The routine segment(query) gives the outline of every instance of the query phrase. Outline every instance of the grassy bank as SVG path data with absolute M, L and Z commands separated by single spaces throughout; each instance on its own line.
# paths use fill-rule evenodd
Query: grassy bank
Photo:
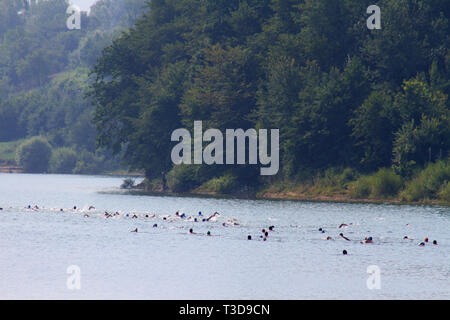
M 278 183 L 270 186 L 258 192 L 257 197 L 269 198 L 309 200 L 354 202 L 384 203 L 394 203 L 429 204 L 450 205 L 450 164 L 441 161 L 429 165 L 422 170 L 418 170 L 410 177 L 402 177 L 398 175 L 391 169 L 383 168 L 374 173 L 365 175 L 350 169 L 346 169 L 342 171 L 334 170 L 326 171 L 312 179 L 301 182 L 291 183 Z
M 299 181 L 278 181 L 262 186 L 258 189 L 237 189 L 236 180 L 231 176 L 226 175 L 222 177 L 212 179 L 194 188 L 181 192 L 192 195 L 227 196 L 245 197 L 260 199 L 277 199 L 319 201 L 373 203 L 380 203 L 441 205 L 450 206 L 450 166 L 448 162 L 440 161 L 430 164 L 422 169 L 417 169 L 408 177 L 402 177 L 389 168 L 383 168 L 371 174 L 363 174 L 352 169 L 329 169 L 323 172 L 312 175 Z M 159 180 L 141 184 L 141 188 L 147 187 L 147 191 L 154 193 L 162 192 Z M 164 193 L 180 194 L 179 190 L 170 190 Z

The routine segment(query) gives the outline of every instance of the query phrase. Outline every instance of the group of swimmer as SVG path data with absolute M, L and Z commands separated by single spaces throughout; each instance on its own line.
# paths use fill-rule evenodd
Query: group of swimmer
M 361 244 L 367 244 L 374 243 L 373 239 L 370 235 L 369 237 L 365 237 L 364 240 L 360 241 Z M 347 241 L 353 241 L 344 235 L 343 233 L 339 233 L 338 237 Z M 422 243 L 421 241 L 418 245 L 421 246 L 425 246 L 425 244 L 429 242 L 429 238 L 427 236 Z M 338 228 L 348 227 L 348 226 L 353 224 L 349 224 L 341 223 Z M 319 228 L 318 231 L 322 233 L 326 233 L 326 232 L 323 228 Z M 409 236 L 404 236 L 403 239 L 406 240 L 414 240 L 414 239 L 407 237 Z M 333 240 L 332 236 L 328 236 L 324 239 L 327 240 Z M 437 240 L 433 240 L 432 244 L 434 245 L 438 245 Z M 347 250 L 343 250 L 343 255 L 347 255 L 348 254 Z M 409 224 L 406 225 L 409 226 Z
M 159 216 L 165 221 L 172 222 L 178 220 L 190 222 L 214 222 L 222 215 L 217 211 L 205 217 L 201 211 L 198 212 L 197 216 L 186 215 L 184 212 L 177 211 L 172 215 Z M 112 218 L 122 216 L 133 219 L 144 218 L 157 218 L 156 214 L 144 214 L 128 213 L 122 214 L 118 212 L 112 213 L 105 211 L 102 215 L 105 218 Z M 69 209 L 52 209 L 55 211 L 66 212 L 64 211 L 83 212 L 85 217 L 91 217 L 86 211 L 97 210 L 94 206 L 90 205 L 87 209 L 80 210 L 76 205 Z M 263 228 L 257 239 L 259 240 L 266 241 L 269 237 L 269 233 L 274 231 L 275 226 L 271 225 L 267 229 Z M 236 226 L 240 226 L 240 223 L 234 218 L 230 218 L 221 224 L 223 227 Z M 360 241 L 361 244 L 369 244 L 374 243 L 373 237 L 369 236 Z M 37 205 L 28 205 L 25 209 L 36 211 L 42 209 Z M 347 241 L 353 241 L 341 232 L 336 238 L 343 239 Z M 420 242 L 418 245 L 422 247 L 429 243 L 429 238 L 425 237 L 424 241 Z M 347 224 L 342 222 L 338 227 L 338 229 L 345 228 L 353 225 L 351 223 Z M 188 233 L 194 235 L 200 233 L 194 232 L 193 228 L 190 228 Z M 324 228 L 320 227 L 318 231 L 323 234 L 327 232 Z M 415 240 L 405 235 L 402 240 Z M 328 235 L 324 240 L 334 240 L 332 236 Z M 212 232 L 208 230 L 205 236 L 212 236 Z M 252 235 L 248 234 L 247 240 L 253 240 Z M 348 255 L 348 250 L 343 250 L 342 255 Z M 138 227 L 129 232 L 138 233 Z M 432 245 L 438 245 L 437 240 L 433 240 Z M 158 228 L 158 224 L 154 223 L 152 228 Z M 2 211 L 3 207 L 0 207 L 0 211 Z M 411 226 L 408 223 L 407 226 Z
M 263 228 L 261 231 L 261 235 L 259 235 L 259 239 L 264 240 L 262 241 L 267 241 L 267 239 L 269 236 L 269 231 L 273 232 L 275 227 L 276 226 L 272 226 L 274 225 L 268 227 L 268 231 L 265 231 L 267 230 Z M 247 240 L 252 240 L 252 236 L 250 235 L 248 235 L 247 238 Z

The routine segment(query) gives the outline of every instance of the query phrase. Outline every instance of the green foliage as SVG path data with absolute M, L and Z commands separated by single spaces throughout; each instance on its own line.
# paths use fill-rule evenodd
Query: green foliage
M 16 163 L 21 166 L 22 166 L 24 171 L 30 173 L 43 173 L 47 171 L 52 151 L 50 144 L 44 138 L 40 137 L 34 137 L 28 140 L 27 140 L 20 145 L 17 150 L 16 159 Z
M 351 190 L 351 196 L 355 198 L 365 198 L 369 197 L 378 198 L 386 198 L 396 196 L 403 186 L 403 182 L 402 178 L 390 169 L 385 168 L 381 168 L 379 171 L 369 176 L 364 176 L 360 177 L 357 181 L 353 183 Z
M 167 175 L 167 184 L 170 189 L 175 192 L 186 192 L 195 188 L 199 186 L 202 182 L 199 176 L 200 166 L 182 165 L 178 165 L 173 168 Z
M 71 174 L 75 168 L 78 158 L 77 153 L 71 148 L 64 147 L 62 148 L 58 148 L 53 150 L 50 160 L 49 167 L 49 172 L 54 173 L 60 173 Z
M 450 202 L 450 181 L 446 181 L 448 182 L 444 183 L 442 187 L 440 192 L 438 194 L 438 198 L 448 203 Z
M 11 164 L 15 163 L 16 157 L 16 151 L 18 147 L 23 141 L 24 140 L 15 140 L 17 141 L 5 142 L 0 142 L 0 163 L 5 162 Z
M 440 161 L 436 163 L 430 164 L 413 179 L 407 183 L 405 190 L 402 192 L 402 196 L 409 201 L 414 201 L 437 198 L 437 197 L 448 200 L 448 183 L 450 179 L 450 166 L 448 162 Z
M 360 177 L 357 181 L 352 184 L 352 188 L 350 190 L 350 196 L 354 198 L 358 198 L 362 199 L 363 198 L 367 198 L 370 196 L 372 188 L 371 185 L 371 181 L 370 177 L 366 176 Z
M 90 96 L 96 106 L 94 120 L 98 132 L 97 143 L 117 154 L 122 153 L 125 163 L 133 168 L 145 170 L 148 179 L 153 180 L 170 171 L 171 186 L 178 190 L 191 190 L 207 180 L 210 188 L 221 188 L 223 170 L 189 169 L 171 168 L 169 134 L 177 127 L 191 128 L 194 120 L 202 120 L 205 128 L 280 128 L 280 175 L 288 180 L 333 168 L 351 168 L 365 172 L 375 172 L 380 168 L 394 166 L 396 174 L 386 169 L 368 178 L 362 177 L 354 183 L 354 192 L 364 196 L 385 197 L 395 195 L 402 186 L 398 174 L 407 177 L 430 161 L 446 158 L 450 149 L 449 108 L 448 96 L 450 61 L 447 48 L 449 43 L 448 6 L 444 0 L 425 2 L 413 0 L 383 0 L 378 4 L 382 9 L 382 30 L 368 30 L 366 26 L 366 9 L 372 2 L 368 0 L 348 0 L 332 2 L 325 0 L 306 1 L 284 0 L 209 1 L 181 0 L 177 1 L 150 1 L 150 13 L 137 20 L 133 27 L 115 39 L 103 52 L 93 69 L 96 78 L 90 89 Z M 257 179 L 253 169 L 229 167 L 226 171 L 244 186 L 273 183 L 270 177 Z M 331 188 L 347 185 L 358 176 L 347 171 L 348 176 L 341 181 L 337 172 L 327 172 L 316 177 L 324 186 Z
M 89 67 L 95 63 L 102 51 L 123 28 L 130 27 L 133 23 L 146 9 L 146 0 L 102 0 L 93 5 L 90 15 L 82 13 L 80 30 L 68 30 L 66 26 L 68 0 L 56 0 L 34 1 L 27 6 L 28 0 L 0 0 L 0 68 L 0 142 L 13 141 L 39 135 L 47 137 L 51 144 L 57 147 L 74 147 L 78 150 L 94 152 L 96 147 L 95 141 L 96 131 L 91 122 L 94 108 L 89 99 L 85 99 L 86 89 L 89 83 Z M 98 173 L 103 170 L 101 164 L 95 163 L 87 171 L 91 172 L 95 166 Z M 102 158 L 106 167 L 112 156 Z
M 209 192 L 215 192 L 221 194 L 225 194 L 235 192 L 238 190 L 239 185 L 236 177 L 230 174 L 225 174 L 221 176 L 210 180 L 203 184 L 200 188 Z
M 395 196 L 399 192 L 403 185 L 403 182 L 401 177 L 393 172 L 391 169 L 382 168 L 376 173 L 372 177 L 372 186 L 371 195 L 375 197 L 386 197 Z
M 354 169 L 350 168 L 345 168 L 344 170 L 337 168 L 333 167 L 325 170 L 323 174 L 319 174 L 314 180 L 314 185 L 324 188 L 328 188 L 345 189 L 349 183 L 356 180 L 358 176 L 358 174 Z

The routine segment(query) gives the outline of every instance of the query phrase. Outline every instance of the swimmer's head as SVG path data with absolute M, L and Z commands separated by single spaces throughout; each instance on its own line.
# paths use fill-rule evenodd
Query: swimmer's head
M 347 255 L 347 250 L 343 250 L 342 254 L 343 252 L 343 255 Z
M 247 240 L 251 240 L 252 239 L 251 235 L 248 235 Z

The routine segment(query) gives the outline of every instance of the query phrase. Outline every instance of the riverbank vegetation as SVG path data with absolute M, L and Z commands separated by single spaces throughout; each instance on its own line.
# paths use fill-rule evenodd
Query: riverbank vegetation
M 104 0 L 96 2 L 89 15 L 82 13 L 81 30 L 67 30 L 66 25 L 68 1 L 64 0 L 41 1 L 23 9 L 23 1 L 5 0 L 0 3 L 0 114 L 0 163 L 22 166 L 31 172 L 96 173 L 126 168 L 145 172 L 146 180 L 139 186 L 154 191 L 188 192 L 301 198 L 448 202 L 449 188 L 448 170 L 450 143 L 450 115 L 449 100 L 450 76 L 449 23 L 450 7 L 447 0 L 380 0 L 377 4 L 381 9 L 381 30 L 368 30 L 366 23 L 368 6 L 373 4 L 371 0 L 316 1 L 294 0 L 236 0 L 212 1 L 190 0 Z M 178 128 L 192 129 L 195 120 L 202 120 L 204 129 L 280 129 L 280 170 L 276 176 L 260 177 L 260 165 L 188 165 L 174 166 L 171 160 L 171 133 Z M 44 164 L 35 162 L 37 149 L 32 146 L 38 142 L 49 147 Z
M 380 0 L 382 26 L 380 30 L 368 30 L 366 9 L 372 1 L 350 0 L 343 1 L 245 0 L 211 1 L 181 0 L 176 1 L 151 1 L 149 13 L 137 20 L 134 27 L 116 39 L 103 52 L 94 69 L 95 81 L 90 87 L 90 95 L 96 107 L 94 118 L 97 128 L 99 145 L 116 153 L 123 152 L 123 159 L 130 167 L 144 170 L 148 181 L 143 184 L 147 189 L 183 192 L 250 194 L 270 197 L 285 196 L 312 198 L 385 199 L 395 201 L 448 201 L 448 159 L 450 147 L 450 116 L 448 95 L 450 86 L 449 15 L 450 8 L 445 0 L 420 1 L 412 0 Z M 192 130 L 194 120 L 203 120 L 203 129 L 274 128 L 280 129 L 280 171 L 276 177 L 260 177 L 258 166 L 198 165 L 173 165 L 170 159 L 172 144 L 170 136 L 174 129 L 182 127 Z

